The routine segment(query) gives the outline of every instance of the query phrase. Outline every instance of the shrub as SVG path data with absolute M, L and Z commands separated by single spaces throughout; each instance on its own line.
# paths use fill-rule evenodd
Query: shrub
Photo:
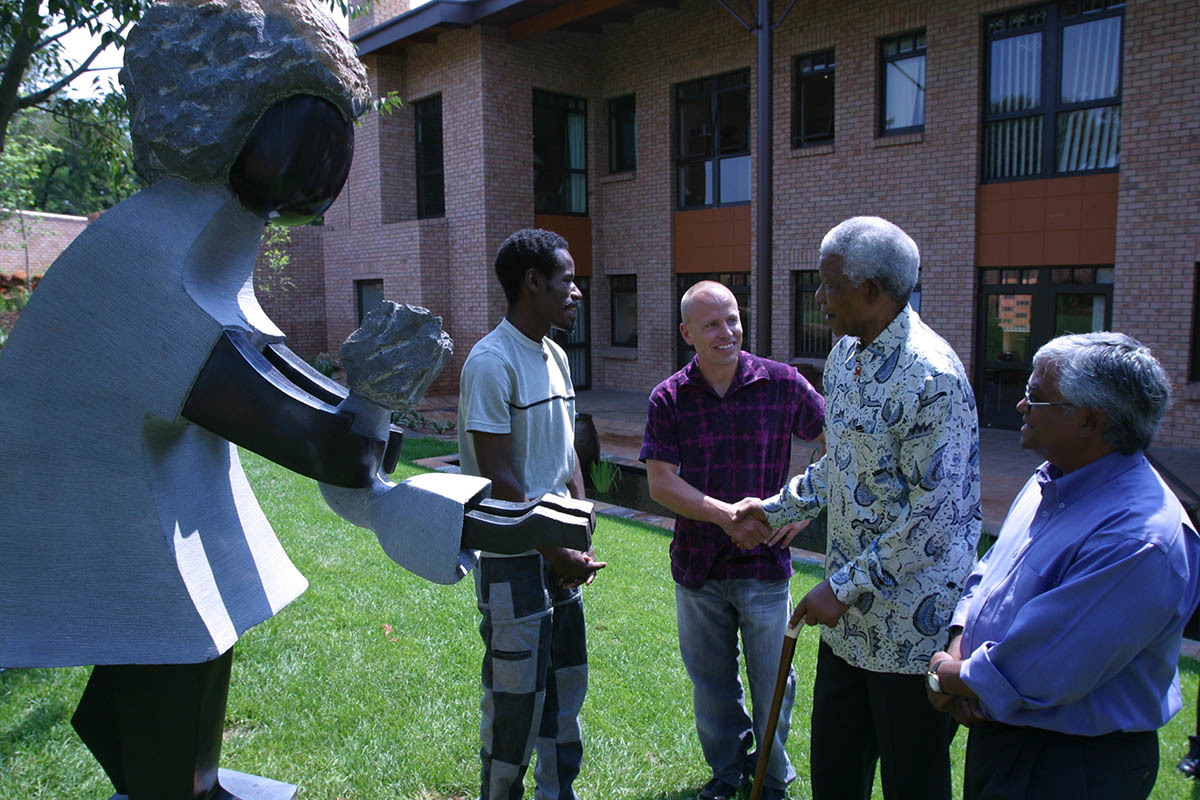
M 310 361 L 311 366 L 326 377 L 332 377 L 335 367 L 335 363 L 333 358 L 329 353 L 321 352 Z

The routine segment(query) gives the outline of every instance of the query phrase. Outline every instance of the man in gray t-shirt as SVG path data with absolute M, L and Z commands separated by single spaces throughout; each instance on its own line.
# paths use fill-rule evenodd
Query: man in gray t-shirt
M 587 684 L 586 640 L 581 588 L 605 565 L 587 553 L 545 545 L 512 557 L 483 553 L 475 573 L 477 598 L 483 618 L 480 629 L 485 645 L 481 734 L 482 782 L 480 800 L 508 800 L 521 796 L 523 779 L 536 743 L 538 757 L 535 774 L 538 798 L 576 800 L 572 786 L 582 764 L 582 744 L 578 720 Z M 574 324 L 581 294 L 574 283 L 574 264 L 563 238 L 545 230 L 521 230 L 509 237 L 500 249 L 494 266 L 509 303 L 505 319 L 472 348 L 461 373 L 458 421 L 460 456 L 463 472 L 491 479 L 493 498 L 521 501 L 550 493 L 584 499 L 582 476 L 574 452 L 574 392 L 564 351 L 548 337 L 552 328 L 570 329 Z

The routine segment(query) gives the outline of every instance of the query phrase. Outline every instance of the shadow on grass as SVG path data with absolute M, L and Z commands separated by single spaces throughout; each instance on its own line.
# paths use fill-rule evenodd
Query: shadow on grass
M 36 747 L 54 739 L 53 729 L 67 721 L 73 712 L 76 696 L 63 697 L 45 697 L 47 698 L 28 707 L 28 712 L 23 716 L 13 716 L 0 726 L 0 740 L 5 746 L 0 748 L 0 768 L 4 767 L 6 760 L 5 753 L 14 751 L 13 745 L 19 743 L 29 747 Z M 61 690 L 61 682 L 48 669 L 6 669 L 0 673 L 0 697 L 13 696 L 17 691 L 43 696 L 55 694 Z

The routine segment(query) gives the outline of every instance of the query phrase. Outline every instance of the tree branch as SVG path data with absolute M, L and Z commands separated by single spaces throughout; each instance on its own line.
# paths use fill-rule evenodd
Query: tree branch
M 23 108 L 41 103 L 68 85 L 78 76 L 88 71 L 90 65 L 101 52 L 108 48 L 111 44 L 105 43 L 96 47 L 90 55 L 77 67 L 71 72 L 52 84 L 38 91 L 25 96 L 18 101 L 18 107 Z
M 39 12 L 40 0 L 24 0 L 21 7 L 18 32 L 13 38 L 12 49 L 4 68 L 3 75 L 0 79 L 0 151 L 4 150 L 4 145 L 8 124 L 17 110 L 21 107 L 19 97 L 20 83 L 30 62 L 37 39 L 31 36 L 25 35 L 25 32 L 39 29 L 42 19 Z
M 67 34 L 80 28 L 87 26 L 92 22 L 99 18 L 100 16 L 107 8 L 99 9 L 88 17 L 79 19 L 69 23 L 63 23 L 67 26 L 63 30 L 51 36 L 46 37 L 37 43 L 36 49 L 40 50 L 58 40 Z

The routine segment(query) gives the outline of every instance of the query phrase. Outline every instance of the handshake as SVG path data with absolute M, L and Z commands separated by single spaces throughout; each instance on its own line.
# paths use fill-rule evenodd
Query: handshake
M 714 508 L 716 522 L 740 549 L 748 550 L 763 544 L 775 547 L 786 548 L 800 531 L 807 527 L 811 520 L 790 523 L 774 530 L 769 526 L 760 498 L 747 497 L 734 504 L 727 503 L 711 498 Z

